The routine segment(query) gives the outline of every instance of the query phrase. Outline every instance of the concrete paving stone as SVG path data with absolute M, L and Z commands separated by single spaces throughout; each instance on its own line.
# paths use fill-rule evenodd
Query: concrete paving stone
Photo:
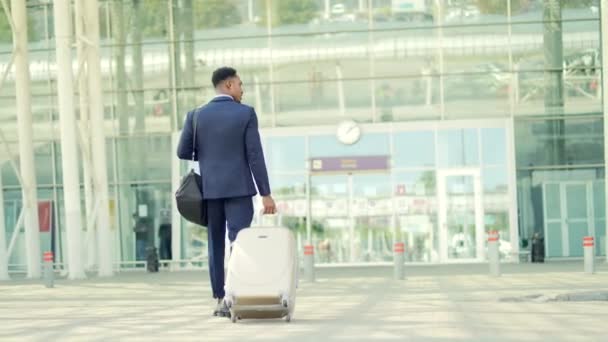
M 0 341 L 297 341 L 596 341 L 608 341 L 608 330 L 605 320 L 608 315 L 608 305 L 603 301 L 539 301 L 537 296 L 579 298 L 587 298 L 592 294 L 605 294 L 608 289 L 608 265 L 599 263 L 597 275 L 584 275 L 582 262 L 503 265 L 501 277 L 489 277 L 487 265 L 452 265 L 406 266 L 407 279 L 402 281 L 392 280 L 392 268 L 386 267 L 318 268 L 316 283 L 299 282 L 294 320 L 290 323 L 280 320 L 244 320 L 232 325 L 228 319 L 211 316 L 214 304 L 210 294 L 207 271 L 162 272 L 155 274 L 139 272 L 125 272 L 110 278 L 97 278 L 92 276 L 85 280 L 72 281 L 57 279 L 55 288 L 46 289 L 39 280 L 16 279 L 0 283 Z M 503 298 L 527 298 L 532 300 L 504 302 Z

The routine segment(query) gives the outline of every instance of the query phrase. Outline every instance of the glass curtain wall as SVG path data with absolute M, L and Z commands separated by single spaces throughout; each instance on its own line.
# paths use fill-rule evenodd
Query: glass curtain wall
M 575 180 L 598 181 L 604 174 L 600 80 L 599 1 L 516 0 L 492 1 L 458 0 L 419 1 L 417 6 L 398 6 L 405 1 L 373 0 L 157 0 L 99 0 L 102 68 L 112 222 L 116 232 L 116 260 L 135 261 L 137 240 L 152 239 L 158 245 L 158 226 L 166 221 L 172 198 L 170 187 L 171 133 L 181 129 L 185 112 L 207 101 L 214 94 L 210 84 L 210 72 L 221 65 L 236 66 L 245 84 L 245 102 L 256 107 L 262 128 L 332 125 L 348 117 L 365 123 L 425 120 L 485 119 L 489 117 L 512 117 L 515 123 L 519 217 L 522 238 L 545 230 L 542 184 Z M 52 2 L 31 0 L 26 2 L 28 11 L 31 86 L 36 172 L 41 206 L 51 214 L 52 229 L 43 232 L 43 249 L 53 248 L 62 260 L 63 205 L 61 159 L 59 140 Z M 18 163 L 14 79 L 10 71 L 0 94 L 0 117 L 4 139 L 0 157 L 5 205 L 6 214 L 7 236 L 11 237 L 21 206 L 20 184 L 10 160 Z M 293 189 L 286 195 L 301 199 L 306 192 L 306 178 L 294 168 L 276 170 L 275 183 Z M 0 65 L 7 67 L 12 53 L 11 33 L 5 14 L 0 15 Z M 604 225 L 605 216 L 599 208 L 604 196 L 593 184 L 588 207 L 598 235 Z M 483 188 L 491 192 L 503 191 L 489 180 L 501 176 L 501 164 L 489 164 L 482 172 L 492 175 Z M 156 231 L 139 239 L 133 228 L 138 219 L 147 219 Z M 395 175 L 406 183 L 425 172 L 426 164 L 412 165 L 421 170 L 404 170 Z M 364 241 L 377 223 L 356 221 Z M 292 218 L 289 225 L 299 230 L 307 223 Z M 365 190 L 366 179 L 354 180 L 354 186 Z M 501 222 L 505 216 L 497 212 L 488 222 Z M 15 251 L 11 264 L 24 263 Z M 17 252 L 23 244 L 21 234 L 16 241 Z M 481 140 L 494 137 L 481 132 Z

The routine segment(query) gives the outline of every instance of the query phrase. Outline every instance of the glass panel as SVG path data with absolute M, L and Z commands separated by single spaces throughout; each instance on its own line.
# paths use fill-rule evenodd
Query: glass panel
M 506 167 L 488 167 L 483 169 L 483 173 L 482 178 L 483 180 L 484 192 L 488 194 L 492 193 L 495 194 L 506 194 L 508 191 L 508 172 Z
M 20 190 L 8 190 L 3 192 L 4 198 L 4 204 L 6 243 L 7 249 L 9 244 L 22 208 L 22 199 Z M 13 252 L 8 260 L 9 264 L 26 264 L 25 247 L 24 240 L 22 236 L 25 233 L 18 233 L 20 236 L 18 239 Z
M 170 181 L 171 177 L 171 165 L 167 162 L 175 155 L 171 148 L 171 141 L 170 136 L 151 135 L 145 136 L 136 136 L 125 138 L 118 138 L 116 142 L 118 170 L 119 182 L 131 181 L 156 180 Z M 154 151 L 154 153 L 146 153 L 146 151 Z
M 317 157 L 344 156 L 360 156 L 383 155 L 389 155 L 389 140 L 387 134 L 374 134 L 363 134 L 361 138 L 356 144 L 350 145 L 345 145 L 340 143 L 335 136 L 330 136 L 326 135 L 320 136 L 310 136 L 310 157 Z
M 392 249 L 394 238 L 390 225 L 390 217 L 392 210 L 392 194 L 390 177 L 384 174 L 372 174 L 360 175 L 353 175 L 353 195 L 354 200 L 353 207 L 353 214 L 357 217 L 355 221 L 355 245 L 357 249 L 355 253 L 355 261 L 373 262 L 384 261 L 391 261 L 393 256 Z
M 408 132 L 396 133 L 393 140 L 394 146 L 394 152 L 393 159 L 395 167 L 416 167 L 427 166 L 431 167 L 435 165 L 435 153 L 434 132 L 430 131 L 420 131 L 418 132 Z
M 574 257 L 578 257 L 583 256 L 583 237 L 589 235 L 588 226 L 587 222 L 571 222 L 568 224 L 569 246 L 570 256 Z
M 606 251 L 606 222 L 603 218 L 602 220 L 596 220 L 595 223 L 595 229 L 596 251 L 596 255 L 600 256 L 601 255 L 605 255 Z
M 597 181 L 593 183 L 594 212 L 596 220 L 602 218 L 606 218 L 605 211 L 605 183 L 602 181 Z
M 104 97 L 106 118 L 116 118 L 118 124 L 110 126 L 114 134 L 128 134 L 133 128 L 136 132 L 148 130 L 176 128 L 177 124 L 169 121 L 173 112 L 171 105 L 167 105 L 172 93 L 167 88 L 172 84 L 171 65 L 172 59 L 168 33 L 172 31 L 168 29 L 169 1 L 135 2 L 117 1 L 100 3 L 100 32 L 102 36 L 101 65 L 105 92 Z M 177 48 L 176 53 L 182 53 L 183 61 L 192 62 L 192 48 L 182 50 Z M 176 67 L 176 86 L 193 86 L 189 83 L 183 84 L 180 69 Z M 184 39 L 188 39 L 188 34 L 191 30 L 184 29 Z M 187 21 L 185 13 L 182 20 L 175 25 Z M 131 127 L 131 120 L 135 121 L 135 127 Z M 178 113 L 183 111 L 178 103 Z M 173 7 L 174 12 L 179 10 Z M 180 46 L 181 41 L 175 45 Z
M 594 1 L 562 1 L 563 38 L 564 93 L 566 104 L 567 113 L 579 113 L 600 112 L 602 103 L 601 88 L 601 68 L 600 37 L 599 2 Z
M 395 14 L 395 20 L 407 20 L 398 24 L 391 22 L 383 24 L 391 30 L 374 32 L 374 39 L 380 42 L 375 49 L 377 57 L 374 62 L 375 87 L 377 105 L 381 111 L 391 110 L 396 120 L 424 119 L 428 120 L 440 117 L 441 113 L 440 104 L 439 51 L 437 41 L 438 37 L 436 28 L 427 28 L 430 18 L 425 19 L 421 18 L 410 19 L 405 17 L 414 15 L 414 13 Z
M 444 21 L 450 28 L 444 29 L 445 41 L 442 45 L 445 64 L 444 89 L 444 95 L 446 115 L 453 118 L 470 117 L 506 116 L 509 112 L 509 86 L 511 78 L 509 71 L 509 46 L 506 42 L 508 32 L 506 23 L 508 17 L 506 1 L 495 1 L 491 2 L 483 1 L 443 1 L 446 5 Z
M 561 219 L 561 205 L 560 188 L 560 184 L 547 184 L 545 188 L 546 194 L 545 192 L 546 208 L 546 214 L 548 219 Z
M 273 193 L 279 213 L 280 225 L 291 229 L 296 238 L 298 249 L 302 248 L 307 238 L 307 227 L 306 223 L 307 211 L 306 188 L 306 174 L 297 175 L 271 174 L 270 177 Z M 277 224 L 271 218 L 270 224 Z M 263 219 L 261 221 L 263 225 L 266 221 Z M 302 250 L 298 253 L 302 257 Z M 256 213 L 261 212 L 256 209 Z
M 416 196 L 431 196 L 435 194 L 436 184 L 435 172 L 432 169 L 427 171 L 407 172 L 399 172 L 395 174 L 395 183 L 396 189 L 394 189 L 397 195 Z
M 348 117 L 360 122 L 372 122 L 370 86 L 370 81 L 348 80 L 343 82 L 332 81 L 288 83 L 274 85 L 277 117 L 277 124 L 281 126 L 291 126 L 321 124 L 334 124 Z M 310 98 L 302 95 L 308 93 L 314 94 Z M 340 100 L 340 94 L 344 94 L 342 104 Z
M 394 175 L 395 185 L 395 209 L 397 216 L 397 225 L 401 234 L 401 239 L 406 243 L 406 260 L 415 261 L 437 261 L 437 249 L 438 243 L 437 238 L 437 212 L 435 195 L 436 189 L 436 182 L 434 169 L 429 171 L 405 172 L 399 172 Z
M 512 249 L 512 245 L 510 242 L 510 232 L 508 218 L 508 212 L 505 211 L 501 212 L 490 212 L 486 211 L 484 220 L 485 226 L 485 231 L 492 231 L 494 230 L 499 232 L 500 244 L 500 251 L 504 254 L 508 254 Z
M 474 179 L 470 176 L 451 176 L 446 178 L 446 184 L 447 188 L 446 195 L 447 220 L 446 224 L 447 234 L 448 258 L 453 259 L 466 259 L 475 258 L 477 254 L 476 245 L 475 213 L 474 200 Z
M 18 167 L 19 163 L 18 159 L 19 149 L 18 143 L 14 142 L 10 142 L 6 145 L 2 144 L 5 148 L 0 149 L 0 156 L 2 157 L 1 168 L 2 184 L 4 187 L 9 186 L 20 186 L 19 178 L 16 171 L 9 160 L 9 158 L 14 158 L 15 166 Z M 11 155 L 8 155 L 7 149 L 9 149 Z
M 562 233 L 561 231 L 562 227 L 561 223 L 547 223 L 547 234 L 546 238 L 548 246 L 548 250 L 546 252 L 548 257 L 560 257 L 564 256 L 562 246 Z
M 481 131 L 482 160 L 483 164 L 488 166 L 491 165 L 506 165 L 507 161 L 506 150 L 507 152 L 506 139 L 506 133 L 504 128 L 482 128 Z
M 296 171 L 303 172 L 306 167 L 305 145 L 306 141 L 304 137 L 269 137 L 265 139 L 265 151 L 268 168 L 274 172 L 289 171 Z
M 387 174 L 356 174 L 352 176 L 354 184 L 353 193 L 355 198 L 366 198 L 369 200 L 375 200 L 389 201 L 392 195 L 391 186 L 391 181 Z M 390 207 L 390 203 L 385 203 L 385 207 Z
M 604 152 L 603 137 L 603 122 L 601 118 L 586 119 L 549 120 L 533 121 L 515 121 L 515 141 L 526 141 L 525 145 L 521 143 L 515 144 L 517 164 L 523 166 L 534 166 L 580 164 L 602 164 Z
M 482 117 L 503 117 L 508 116 L 510 112 L 509 102 L 509 90 L 510 76 L 507 72 L 507 67 L 501 64 L 483 64 L 461 67 L 461 69 L 448 76 L 444 76 L 444 96 L 446 115 L 451 118 L 457 119 L 461 118 Z
M 171 216 L 170 215 L 173 196 L 172 198 L 171 188 L 169 183 L 160 183 L 162 184 L 143 185 L 120 186 L 119 198 L 120 230 L 121 234 L 122 260 L 126 261 L 139 260 L 137 261 L 145 260 L 145 247 L 150 246 L 159 247 L 159 225 L 165 223 L 170 223 Z M 146 227 L 146 231 L 136 232 L 134 229 L 138 221 L 142 226 Z
M 348 201 L 348 182 L 346 176 L 316 176 L 311 178 L 312 222 L 313 245 L 317 248 L 320 262 L 324 263 L 347 262 L 351 260 L 351 242 L 355 243 L 350 234 L 350 223 L 349 219 L 350 215 Z
M 388 261 L 392 260 L 392 248 L 393 238 L 390 226 L 390 216 L 392 209 L 392 195 L 390 187 L 390 178 L 379 174 L 353 175 L 353 192 L 351 196 L 347 176 L 312 176 L 313 222 L 313 240 L 319 252 L 320 258 L 324 262 L 351 262 Z M 353 235 L 350 234 L 351 221 L 353 226 Z M 353 201 L 349 204 L 352 195 Z
M 566 192 L 567 214 L 568 219 L 588 219 L 587 202 L 587 193 L 585 184 L 579 185 L 572 185 L 566 184 Z
M 362 216 L 355 219 L 355 262 L 385 262 L 393 260 L 393 253 L 392 249 L 394 238 L 390 226 L 390 216 Z
M 306 196 L 306 176 L 302 174 L 300 175 L 270 174 L 270 180 L 273 193 L 274 196 L 283 196 L 287 198 Z
M 390 121 L 387 117 L 395 121 L 426 120 L 439 119 L 441 116 L 441 108 L 439 100 L 439 79 L 437 70 L 426 68 L 423 67 L 419 74 L 412 75 L 400 78 L 389 77 L 384 80 L 375 82 L 375 90 L 377 111 L 380 113 L 380 121 Z
M 510 0 L 512 9 L 513 35 L 511 39 L 513 46 L 514 67 L 518 80 L 515 87 L 516 101 L 516 113 L 537 115 L 548 113 L 586 113 L 599 111 L 601 98 L 597 92 L 598 87 L 597 70 L 600 63 L 597 58 L 599 50 L 599 1 L 555 1 L 560 7 L 550 12 L 544 4 L 554 4 L 550 2 L 526 2 Z M 552 95 L 551 89 L 563 88 L 562 95 Z M 529 39 L 536 36 L 534 40 Z M 548 82 L 552 78 L 552 83 Z
M 477 129 L 459 129 L 455 130 L 451 130 L 439 131 L 438 142 L 439 141 L 438 151 L 439 155 L 439 165 L 442 167 L 469 166 L 474 165 L 478 165 L 479 161 L 478 154 L 478 142 Z

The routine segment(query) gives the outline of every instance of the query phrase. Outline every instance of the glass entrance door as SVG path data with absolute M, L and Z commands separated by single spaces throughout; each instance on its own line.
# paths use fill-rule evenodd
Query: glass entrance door
M 584 236 L 596 236 L 593 221 L 592 209 L 593 193 L 593 183 L 589 181 L 566 181 L 561 182 L 547 182 L 543 184 L 545 235 L 546 252 L 548 257 L 579 257 L 583 255 L 582 241 Z
M 383 174 L 334 174 L 332 175 L 316 175 L 311 177 L 312 235 L 312 241 L 316 251 L 316 261 L 320 263 L 354 263 L 383 262 L 392 260 L 392 249 L 393 237 L 391 219 L 391 208 L 390 180 Z
M 438 175 L 438 202 L 440 249 L 440 259 L 445 262 L 452 261 L 460 261 L 481 260 L 485 259 L 483 223 L 483 213 L 481 181 L 479 169 L 451 169 L 449 170 L 439 170 Z

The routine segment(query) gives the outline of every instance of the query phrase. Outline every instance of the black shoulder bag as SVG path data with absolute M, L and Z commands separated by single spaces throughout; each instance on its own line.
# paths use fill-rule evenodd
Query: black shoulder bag
M 175 194 L 178 211 L 184 219 L 193 223 L 204 226 L 208 226 L 207 202 L 203 197 L 202 181 L 201 176 L 195 173 L 194 168 L 192 168 L 188 174 L 182 179 L 180 186 Z M 196 138 L 197 132 L 197 113 L 193 111 L 193 148 L 192 161 L 195 161 Z

